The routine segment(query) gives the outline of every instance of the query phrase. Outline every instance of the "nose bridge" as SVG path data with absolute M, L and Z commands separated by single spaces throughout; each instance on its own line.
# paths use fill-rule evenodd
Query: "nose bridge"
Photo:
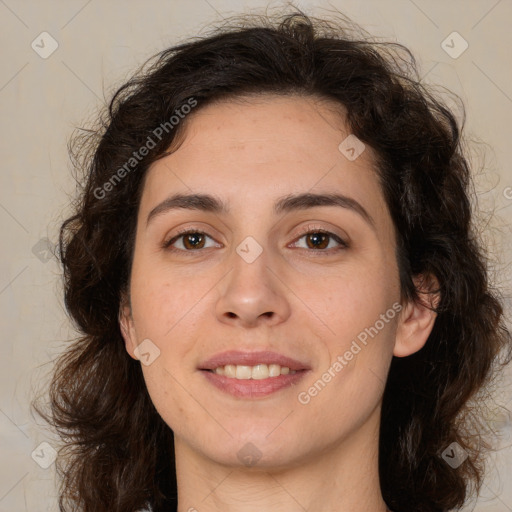
M 283 286 L 277 276 L 270 250 L 266 241 L 258 242 L 254 236 L 246 236 L 234 249 L 230 258 L 231 270 L 220 290 L 220 296 L 216 306 L 218 318 L 223 321 L 230 319 L 249 325 L 257 323 L 261 317 L 275 322 L 282 321 L 289 313 L 289 307 Z

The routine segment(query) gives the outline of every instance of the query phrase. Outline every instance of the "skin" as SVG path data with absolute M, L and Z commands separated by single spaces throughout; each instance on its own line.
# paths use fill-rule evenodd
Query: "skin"
M 189 114 L 183 142 L 174 153 L 154 163 L 148 171 L 139 208 L 129 299 L 121 306 L 121 326 L 128 354 L 137 359 L 136 347 L 147 338 L 161 353 L 149 366 L 143 365 L 144 378 L 153 403 L 175 435 L 179 512 L 279 510 L 284 512 L 357 511 L 386 512 L 378 478 L 378 440 L 382 395 L 392 356 L 404 357 L 421 349 L 432 329 L 436 314 L 420 304 L 409 303 L 374 336 L 323 389 L 306 404 L 298 402 L 298 393 L 308 390 L 366 328 L 374 325 L 400 298 L 394 227 L 374 169 L 374 154 L 369 146 L 355 161 L 348 160 L 337 147 L 349 134 L 341 105 L 311 97 L 265 95 L 215 103 Z M 198 368 L 201 361 L 227 349 L 276 351 L 307 363 L 312 369 L 299 384 L 260 399 L 241 399 L 227 395 L 210 384 Z M 374 227 L 355 211 L 337 206 L 321 206 L 274 215 L 273 203 L 283 195 L 299 193 L 341 193 L 358 201 L 374 220 Z M 231 210 L 226 215 L 187 209 L 170 210 L 145 223 L 151 210 L 175 192 L 212 194 L 226 202 Z M 305 233 L 310 227 L 326 229 L 350 243 L 345 249 L 332 238 L 320 250 Z M 176 253 L 161 246 L 181 229 L 190 227 L 206 234 L 197 250 L 192 247 L 197 240 L 183 237 L 175 242 Z M 262 247 L 262 253 L 250 264 L 235 251 L 248 235 Z M 260 459 L 249 468 L 236 455 L 249 442 L 258 448 Z

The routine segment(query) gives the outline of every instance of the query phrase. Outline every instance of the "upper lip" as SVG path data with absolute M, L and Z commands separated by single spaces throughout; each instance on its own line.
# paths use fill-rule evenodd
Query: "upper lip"
M 199 369 L 204 370 L 213 370 L 219 367 L 224 366 L 229 364 L 234 365 L 239 365 L 254 366 L 258 364 L 277 364 L 283 367 L 287 367 L 291 370 L 309 370 L 309 366 L 297 360 L 272 351 L 245 352 L 243 351 L 232 350 L 217 354 L 199 365 Z

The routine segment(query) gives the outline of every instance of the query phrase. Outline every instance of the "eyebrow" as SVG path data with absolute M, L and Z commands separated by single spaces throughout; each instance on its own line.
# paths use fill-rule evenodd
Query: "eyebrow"
M 324 194 L 302 193 L 289 195 L 279 198 L 274 205 L 274 213 L 277 215 L 294 211 L 308 209 L 320 206 L 334 206 L 348 209 L 356 213 L 361 217 L 375 230 L 375 221 L 365 208 L 356 200 L 342 194 L 336 193 Z M 228 214 L 230 210 L 227 204 L 214 196 L 207 194 L 183 194 L 177 193 L 167 198 L 152 209 L 148 215 L 146 225 L 155 217 L 173 210 L 180 209 L 196 210 L 218 214 Z

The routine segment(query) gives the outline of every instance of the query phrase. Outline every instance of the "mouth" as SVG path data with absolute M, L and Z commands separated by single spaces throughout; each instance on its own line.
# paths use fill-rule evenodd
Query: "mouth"
M 208 382 L 223 392 L 238 398 L 257 398 L 264 397 L 288 387 L 295 385 L 310 371 L 310 367 L 296 360 L 274 352 L 247 352 L 231 351 L 220 354 L 201 364 L 199 368 Z

